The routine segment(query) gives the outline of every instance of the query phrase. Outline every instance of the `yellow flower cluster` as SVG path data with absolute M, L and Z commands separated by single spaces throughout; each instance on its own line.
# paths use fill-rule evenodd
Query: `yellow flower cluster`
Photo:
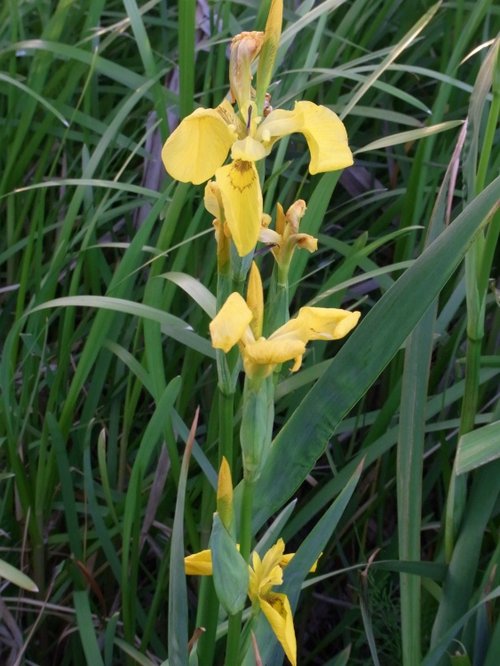
M 297 101 L 293 110 L 278 109 L 260 113 L 256 105 L 251 84 L 251 63 L 258 54 L 262 45 L 263 33 L 241 33 L 233 39 L 230 64 L 231 95 L 238 103 L 238 113 L 227 98 L 217 108 L 199 108 L 183 120 L 166 142 L 162 151 L 162 159 L 168 173 L 178 181 L 200 184 L 215 176 L 215 181 L 220 191 L 225 219 L 239 255 L 244 256 L 253 250 L 259 237 L 263 215 L 263 204 L 261 188 L 255 163 L 269 155 L 275 143 L 281 138 L 297 132 L 305 136 L 311 155 L 309 170 L 311 174 L 342 169 L 353 164 L 353 159 L 344 125 L 335 113 L 326 107 L 307 101 Z M 231 163 L 224 165 L 230 152 Z

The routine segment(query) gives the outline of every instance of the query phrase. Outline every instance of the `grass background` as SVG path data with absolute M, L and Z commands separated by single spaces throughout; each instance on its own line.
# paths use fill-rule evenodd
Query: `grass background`
M 218 432 L 214 354 L 207 340 L 211 301 L 201 285 L 215 293 L 215 254 L 209 215 L 202 206 L 203 188 L 174 183 L 164 173 L 159 153 L 170 128 L 198 105 L 215 106 L 227 91 L 227 44 L 232 34 L 264 26 L 268 2 L 183 2 L 91 0 L 87 3 L 6 0 L 0 8 L 0 208 L 3 227 L 1 257 L 0 559 L 31 576 L 40 592 L 32 593 L 8 583 L 7 569 L 0 569 L 0 662 L 7 664 L 161 664 L 167 657 L 169 553 L 182 456 L 196 407 L 201 409 L 186 491 L 184 542 L 189 553 L 206 544 L 211 526 Z M 498 455 L 498 306 L 491 278 L 499 223 L 490 213 L 498 196 L 498 153 L 493 150 L 500 95 L 497 66 L 499 11 L 490 1 L 432 3 L 379 0 L 285 2 L 284 30 L 272 92 L 272 106 L 288 108 L 301 98 L 328 105 L 344 118 L 357 164 L 340 175 L 307 176 L 307 152 L 300 136 L 281 141 L 266 163 L 265 211 L 303 197 L 309 206 L 302 230 L 319 235 L 320 249 L 313 257 L 297 254 L 292 271 L 292 312 L 306 303 L 362 309 L 364 322 L 348 342 L 313 345 L 299 374 L 283 377 L 277 388 L 276 453 L 262 482 L 259 527 L 293 496 L 299 499 L 282 533 L 293 551 L 340 493 L 359 461 L 365 459 L 362 479 L 322 557 L 317 577 L 303 591 L 296 617 L 300 664 L 467 664 L 496 666 L 500 652 L 498 503 L 499 461 L 480 464 Z M 456 457 L 459 436 L 488 424 L 475 441 L 459 440 L 473 461 L 463 474 Z M 190 635 L 195 625 L 197 581 L 189 581 Z M 271 257 L 261 256 L 262 275 L 271 275 Z

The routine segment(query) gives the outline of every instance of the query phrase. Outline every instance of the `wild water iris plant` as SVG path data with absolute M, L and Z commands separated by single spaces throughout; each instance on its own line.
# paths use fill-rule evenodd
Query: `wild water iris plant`
M 280 538 L 261 557 L 253 547 L 253 492 L 265 466 L 271 449 L 274 426 L 274 387 L 283 365 L 291 362 L 290 372 L 299 371 L 309 342 L 320 340 L 326 341 L 342 339 L 356 326 L 361 313 L 337 308 L 301 307 L 296 316 L 289 318 L 288 273 L 296 249 L 317 250 L 317 239 L 299 229 L 307 204 L 300 198 L 285 209 L 278 203 L 274 228 L 263 206 L 261 175 L 266 171 L 255 166 L 267 157 L 278 139 L 298 132 L 304 135 L 310 152 L 309 173 L 315 174 L 349 167 L 353 161 L 344 124 L 331 109 L 306 101 L 297 101 L 292 110 L 272 109 L 267 91 L 278 46 L 282 19 L 282 1 L 272 0 L 265 32 L 244 32 L 232 39 L 229 66 L 230 94 L 214 109 L 200 108 L 184 119 L 163 146 L 162 157 L 167 172 L 175 179 L 197 185 L 205 182 L 204 204 L 213 217 L 217 252 L 217 312 L 209 326 L 212 345 L 216 350 L 219 394 L 219 438 L 217 507 L 207 548 L 185 558 L 185 573 L 213 577 L 213 592 L 203 588 L 198 616 L 202 625 L 217 602 L 228 615 L 225 666 L 239 666 L 253 649 L 255 660 L 260 661 L 259 618 L 264 616 L 292 665 L 297 663 L 297 650 L 291 605 L 286 594 L 279 589 L 283 582 L 283 570 L 293 556 L 284 556 L 284 541 Z M 259 240 L 276 260 L 266 305 L 260 270 L 252 257 Z M 232 437 L 239 370 L 245 371 L 240 416 L 240 451 L 234 450 Z M 214 629 L 200 641 L 200 659 L 212 662 L 213 648 L 205 646 L 217 638 Z M 251 603 L 250 617 L 243 628 L 242 615 L 247 597 Z M 242 479 L 237 499 L 233 497 L 232 474 Z M 258 57 L 256 88 L 252 87 L 252 64 Z

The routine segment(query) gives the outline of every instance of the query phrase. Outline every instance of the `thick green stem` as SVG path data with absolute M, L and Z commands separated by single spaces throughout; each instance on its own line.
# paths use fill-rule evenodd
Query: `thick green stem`
M 226 650 L 225 666 L 239 666 L 239 658 L 241 631 L 242 617 L 242 611 L 229 617 L 228 628 L 228 632 Z
M 266 308 L 266 314 L 264 328 L 264 334 L 268 336 L 289 320 L 289 299 L 288 276 L 288 267 L 285 269 L 275 266 L 271 280 L 269 295 Z
M 241 508 L 240 533 L 239 535 L 240 545 L 240 553 L 245 560 L 249 561 L 252 543 L 252 516 L 253 504 L 254 484 L 244 479 L 243 482 L 243 494 Z M 242 634 L 242 612 L 229 617 L 228 632 L 225 666 L 237 666 L 240 662 L 240 649 Z
M 216 593 L 212 577 L 203 577 L 200 584 L 199 599 L 196 626 L 202 626 L 206 630 L 200 638 L 197 649 L 198 653 L 199 663 L 207 666 L 211 666 L 214 660 L 216 640 L 216 633 L 218 621 L 219 603 Z
M 253 506 L 254 484 L 245 479 L 243 482 L 243 494 L 241 508 L 240 535 L 240 552 L 245 560 L 249 560 L 251 550 L 252 536 L 252 518 Z
M 234 393 L 229 394 L 225 393 L 219 389 L 219 466 L 223 456 L 226 458 L 233 476 L 235 475 L 233 448 L 233 428 L 234 406 Z

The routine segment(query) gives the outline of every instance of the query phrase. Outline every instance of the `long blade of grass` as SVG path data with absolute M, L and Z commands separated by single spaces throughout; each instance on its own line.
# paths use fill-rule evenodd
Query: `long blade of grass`
M 184 506 L 189 462 L 198 420 L 199 409 L 197 410 L 186 446 L 183 457 L 176 502 L 174 521 L 171 541 L 170 564 L 170 579 L 168 603 L 169 608 L 168 623 L 168 650 L 170 666 L 188 666 L 188 623 L 187 590 L 184 568 Z
M 81 644 L 88 664 L 99 666 L 104 666 L 98 643 L 91 612 L 90 607 L 88 592 L 84 591 L 77 591 L 73 593 L 73 597 L 79 634 L 81 639 Z
M 398 531 L 399 555 L 402 560 L 417 560 L 420 556 L 421 515 L 422 501 L 422 479 L 428 386 L 434 339 L 434 332 L 437 313 L 436 300 L 429 308 L 408 339 L 405 352 L 400 409 L 400 425 L 397 464 Z M 404 666 L 419 666 L 421 659 L 421 609 L 420 580 L 403 573 L 400 577 L 401 593 L 401 620 L 402 658 Z M 464 125 L 436 200 L 425 241 L 427 247 L 443 230 L 447 222 L 447 203 L 450 192 L 454 192 L 457 169 L 465 136 L 466 125 Z

